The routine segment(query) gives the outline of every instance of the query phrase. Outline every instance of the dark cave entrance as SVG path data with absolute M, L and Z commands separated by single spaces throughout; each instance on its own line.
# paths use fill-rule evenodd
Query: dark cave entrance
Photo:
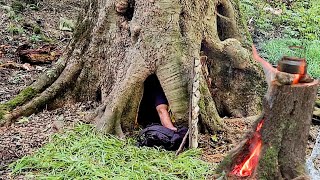
M 160 118 L 156 109 L 156 106 L 160 104 L 167 104 L 168 106 L 168 102 L 165 95 L 158 78 L 155 74 L 150 74 L 152 75 L 148 76 L 144 82 L 144 90 L 142 99 L 140 103 L 137 120 L 137 123 L 143 127 L 145 127 L 151 124 L 161 124 Z

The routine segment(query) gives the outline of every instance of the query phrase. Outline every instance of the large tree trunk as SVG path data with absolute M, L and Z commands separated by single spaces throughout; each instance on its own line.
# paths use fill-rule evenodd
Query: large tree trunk
M 188 122 L 189 100 L 192 84 L 191 72 L 195 60 L 200 60 L 200 51 L 209 58 L 204 66 L 208 66 L 208 73 L 199 75 L 200 100 L 199 101 L 201 121 L 209 131 L 215 131 L 222 127 L 220 116 L 225 115 L 243 116 L 254 114 L 261 110 L 261 97 L 264 91 L 261 70 L 250 56 L 250 38 L 239 11 L 239 2 L 235 0 L 204 0 L 200 1 L 184 0 L 90 0 L 85 3 L 84 9 L 79 16 L 76 31 L 64 54 L 58 61 L 53 69 L 45 73 L 34 83 L 23 91 L 15 98 L 0 106 L 0 119 L 9 122 L 20 116 L 27 116 L 52 103 L 58 104 L 66 100 L 73 101 L 85 101 L 90 100 L 101 101 L 101 106 L 90 116 L 98 129 L 108 133 L 113 133 L 122 136 L 124 130 L 131 130 L 134 126 L 140 101 L 143 93 L 143 82 L 150 75 L 155 73 L 159 79 L 177 123 Z

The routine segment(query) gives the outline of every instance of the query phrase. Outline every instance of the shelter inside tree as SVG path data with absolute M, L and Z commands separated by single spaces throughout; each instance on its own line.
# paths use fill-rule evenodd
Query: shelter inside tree
M 264 92 L 263 75 L 258 64 L 252 60 L 250 47 L 251 41 L 239 10 L 239 2 L 234 0 L 195 1 L 185 0 L 181 1 L 177 0 L 172 1 L 164 0 L 151 1 L 137 0 L 107 0 L 103 1 L 89 0 L 85 4 L 79 16 L 73 37 L 65 51 L 53 68 L 44 74 L 35 82 L 23 91 L 15 98 L 0 106 L 1 124 L 8 124 L 21 116 L 27 116 L 46 107 L 56 107 L 61 104 L 89 100 L 98 101 L 102 104 L 92 113 L 87 116 L 88 120 L 95 124 L 97 130 L 122 136 L 124 131 L 133 131 L 143 93 L 143 83 L 150 74 L 156 74 L 167 98 L 177 124 L 184 123 L 188 124 L 189 114 L 193 109 L 199 112 L 199 123 L 203 125 L 204 131 L 212 133 L 227 129 L 220 117 L 229 116 L 240 117 L 254 115 L 261 111 L 261 98 Z M 198 72 L 193 73 L 198 77 L 194 80 L 192 72 L 199 63 L 201 55 L 208 56 L 203 68 L 197 68 Z M 197 102 L 190 107 L 190 103 L 193 92 L 197 95 Z M 205 77 L 201 70 L 206 68 L 208 73 Z

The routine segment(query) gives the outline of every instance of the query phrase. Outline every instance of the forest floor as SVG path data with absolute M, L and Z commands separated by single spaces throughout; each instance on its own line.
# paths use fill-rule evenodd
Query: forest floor
M 25 44 L 29 44 L 31 49 L 36 49 L 44 45 L 49 44 L 56 46 L 55 52 L 62 52 L 73 34 L 70 31 L 73 25 L 69 20 L 75 21 L 78 12 L 80 8 L 80 0 L 62 0 L 58 1 L 50 0 L 45 0 L 41 1 L 37 4 L 13 4 L 20 1 L 0 0 L 0 87 L 0 103 L 4 103 L 16 95 L 23 89 L 36 80 L 39 75 L 54 65 L 54 62 L 46 64 L 27 64 L 20 59 L 17 54 L 17 49 Z M 27 117 L 23 117 L 9 127 L 0 127 L 0 179 L 10 179 L 10 171 L 9 164 L 24 156 L 32 154 L 38 149 L 50 141 L 50 137 L 55 133 L 62 133 L 67 129 L 71 129 L 82 120 L 87 112 L 98 106 L 92 102 L 87 103 L 67 104 L 63 107 L 50 111 L 46 109 L 38 113 Z M 200 139 L 200 147 L 203 149 L 201 159 L 212 164 L 217 164 L 223 159 L 227 152 L 240 142 L 244 134 L 250 127 L 252 122 L 248 119 L 240 118 L 235 119 L 229 118 L 223 119 L 233 132 L 226 137 L 224 133 L 216 136 L 202 135 Z M 310 155 L 320 128 L 318 125 L 312 125 L 310 132 L 307 154 Z M 9 66 L 1 66 L 8 63 L 13 64 Z M 23 178 L 23 176 L 14 178 Z
M 54 61 L 51 63 L 30 65 L 26 62 L 21 61 L 17 54 L 18 48 L 25 44 L 30 45 L 30 49 L 36 49 L 48 44 L 52 44 L 56 46 L 56 51 L 62 52 L 73 34 L 69 31 L 61 30 L 61 24 L 68 20 L 75 20 L 80 8 L 80 1 L 74 0 L 65 0 L 59 1 L 49 0 L 45 0 L 36 4 L 28 4 L 22 3 L 18 4 L 19 1 L 4 0 L 6 1 L 0 1 L 0 80 L 0 103 L 4 103 L 16 95 L 23 89 L 35 81 L 38 76 L 54 65 Z M 50 111 L 45 110 L 37 114 L 22 118 L 9 127 L 0 127 L 0 179 L 6 179 L 8 174 L 7 166 L 14 161 L 33 152 L 43 145 L 48 142 L 50 135 L 58 131 L 65 125 L 71 126 L 81 118 L 81 112 L 90 107 L 90 101 L 86 105 L 82 104 L 77 104 L 70 107 L 67 104 L 65 107 Z M 3 67 L 6 63 L 13 65 Z

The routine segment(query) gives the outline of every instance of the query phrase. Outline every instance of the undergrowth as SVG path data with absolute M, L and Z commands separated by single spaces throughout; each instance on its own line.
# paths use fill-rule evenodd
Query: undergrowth
M 257 43 L 261 50 L 260 54 L 267 60 L 276 65 L 279 60 L 284 56 L 289 56 L 302 57 L 306 58 L 308 65 L 308 73 L 315 78 L 320 78 L 320 30 L 319 26 L 320 22 L 320 1 L 316 0 L 312 1 L 308 0 L 284 1 L 276 0 L 277 1 L 259 0 L 240 0 L 242 13 L 244 13 L 248 21 L 248 25 L 252 32 Z M 303 46 L 306 51 L 292 50 L 287 46 Z
M 307 70 L 310 75 L 315 78 L 320 78 L 320 41 L 318 40 L 311 41 L 294 39 L 274 39 L 261 43 L 261 47 L 262 51 L 261 55 L 269 61 L 274 64 L 277 64 L 278 60 L 279 60 L 284 56 L 292 56 L 306 58 L 308 66 Z M 297 50 L 289 49 L 288 45 L 289 46 L 302 46 L 306 49 L 304 50 Z
M 320 40 L 320 30 L 319 26 L 320 22 L 320 0 L 311 0 L 280 1 L 252 0 L 241 0 L 241 8 L 243 13 L 246 14 L 249 23 L 249 27 L 253 25 L 255 29 L 254 31 L 259 33 L 268 38 L 268 36 L 278 36 L 280 32 L 281 38 L 293 38 L 313 40 Z M 279 31 L 278 33 L 274 31 Z
M 41 148 L 33 155 L 24 157 L 10 165 L 13 175 L 24 173 L 28 178 L 45 179 L 204 179 L 210 172 L 210 168 L 209 164 L 198 159 L 200 152 L 199 150 L 190 150 L 183 153 L 177 157 L 171 152 L 153 148 L 139 148 L 134 145 L 134 140 L 130 139 L 123 141 L 109 135 L 104 135 L 96 133 L 91 125 L 80 124 L 73 129 L 75 130 L 69 130 L 62 134 L 55 134 L 47 145 Z

